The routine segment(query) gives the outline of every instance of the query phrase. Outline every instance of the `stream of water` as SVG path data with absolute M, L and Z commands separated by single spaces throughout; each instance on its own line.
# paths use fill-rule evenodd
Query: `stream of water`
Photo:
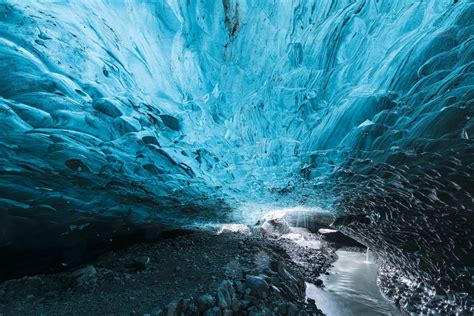
M 324 284 L 324 288 L 319 288 L 312 284 L 307 282 L 306 296 L 315 300 L 317 305 L 323 312 L 329 316 L 348 316 L 352 315 L 357 316 L 386 315 L 402 315 L 395 305 L 383 297 L 377 285 L 377 265 L 368 253 L 347 251 L 343 250 L 337 250 L 338 260 L 334 263 L 334 267 L 330 269 L 330 275 L 323 277 Z

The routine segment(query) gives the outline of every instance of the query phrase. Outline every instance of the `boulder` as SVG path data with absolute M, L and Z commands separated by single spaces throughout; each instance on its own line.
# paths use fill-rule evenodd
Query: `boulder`
M 203 294 L 205 295 L 201 295 L 196 301 L 196 304 L 198 308 L 199 312 L 201 312 L 201 313 L 212 307 L 216 304 L 214 297 L 208 294 Z
M 94 266 L 90 265 L 75 271 L 71 274 L 72 280 L 72 284 L 74 287 L 78 287 L 90 285 L 95 284 L 97 280 L 97 271 Z
M 222 316 L 222 313 L 220 308 L 218 307 L 213 307 L 205 311 L 203 315 L 206 316 Z
M 163 316 L 164 314 L 162 309 L 160 308 L 155 308 L 155 310 L 154 308 L 150 314 L 153 316 Z
M 246 278 L 246 284 L 248 288 L 249 290 L 250 288 L 250 294 L 258 298 L 266 298 L 269 296 L 270 292 L 270 287 L 266 281 L 261 277 L 257 276 L 248 275 Z
M 298 309 L 296 305 L 290 302 L 283 302 L 285 303 L 280 303 L 277 307 L 276 313 L 280 316 L 296 316 L 298 313 Z
M 190 316 L 195 316 L 200 315 L 198 306 L 194 303 L 190 303 L 187 310 L 186 314 Z
M 245 286 L 243 282 L 239 280 L 235 282 L 235 287 L 237 292 L 243 294 L 245 291 Z
M 241 303 L 237 297 L 236 297 L 232 299 L 232 303 L 231 307 L 232 311 L 236 313 L 240 312 L 243 308 L 242 304 Z
M 128 266 L 129 268 L 134 269 L 140 271 L 145 270 L 147 266 L 150 262 L 150 257 L 146 256 L 139 256 L 137 257 L 132 259 L 132 260 Z
M 181 316 L 182 313 L 184 313 L 185 309 L 184 299 L 179 299 L 179 300 L 169 303 L 165 309 L 164 310 L 163 314 L 166 316 Z
M 217 304 L 220 308 L 225 309 L 230 309 L 232 306 L 232 300 L 237 298 L 236 297 L 236 292 L 231 281 L 225 280 L 218 287 L 216 296 L 217 298 Z
M 280 285 L 281 289 L 288 298 L 299 299 L 305 296 L 306 286 L 304 280 L 297 277 L 291 274 L 286 268 L 282 260 L 277 262 L 277 270 L 278 274 L 283 281 Z

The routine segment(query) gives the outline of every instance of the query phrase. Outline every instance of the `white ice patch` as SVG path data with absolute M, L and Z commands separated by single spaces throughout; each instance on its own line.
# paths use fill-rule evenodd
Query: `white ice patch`
M 358 128 L 363 128 L 361 127 L 369 126 L 375 124 L 373 121 L 366 119 L 368 120 L 366 120 L 359 125 Z
M 311 234 L 307 232 L 306 234 L 298 232 L 290 232 L 292 233 L 285 234 L 280 237 L 280 239 L 283 239 L 290 240 L 298 245 L 302 247 L 305 247 L 313 249 L 319 249 L 321 245 L 320 241 L 313 238 L 305 238 L 305 234 L 307 237 L 311 237 Z
M 231 232 L 232 233 L 239 233 L 247 236 L 251 234 L 251 231 L 248 225 L 240 224 L 224 224 L 219 230 L 217 233 L 219 235 L 223 233 L 227 233 Z

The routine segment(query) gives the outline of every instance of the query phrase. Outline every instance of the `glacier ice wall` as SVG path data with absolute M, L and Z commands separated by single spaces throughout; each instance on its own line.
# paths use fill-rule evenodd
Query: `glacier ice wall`
M 98 222 L 120 221 L 126 223 L 157 222 L 174 227 L 201 220 L 234 221 L 241 201 L 320 206 L 333 211 L 341 229 L 378 251 L 389 262 L 406 270 L 410 275 L 466 289 L 474 264 L 472 255 L 473 125 L 472 113 L 473 85 L 473 33 L 474 7 L 471 1 L 263 1 L 215 0 L 102 2 L 88 1 L 65 3 L 10 1 L 0 3 L 0 162 L 1 248 L 16 259 L 72 245 L 60 240 Z

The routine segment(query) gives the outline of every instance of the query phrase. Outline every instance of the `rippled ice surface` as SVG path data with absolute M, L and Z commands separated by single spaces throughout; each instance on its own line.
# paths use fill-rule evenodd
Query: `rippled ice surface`
M 317 306 L 326 314 L 330 316 L 345 315 L 402 315 L 396 307 L 383 297 L 377 285 L 377 264 L 369 257 L 368 263 L 366 260 L 366 254 L 360 252 L 356 252 L 337 250 L 338 259 L 335 263 L 330 275 L 324 278 L 325 288 L 319 288 L 312 284 L 307 282 L 307 297 L 315 299 Z
M 470 1 L 439 0 L 435 1 L 300 0 L 288 1 L 215 0 L 163 1 L 46 1 L 0 0 L 0 252 L 2 256 L 0 279 L 49 269 L 53 266 L 83 260 L 99 242 L 109 246 L 108 231 L 121 237 L 130 233 L 115 229 L 123 223 L 136 225 L 150 222 L 172 227 L 213 223 L 243 223 L 257 211 L 252 207 L 242 209 L 241 205 L 274 204 L 275 208 L 320 207 L 335 215 L 335 228 L 379 252 L 389 265 L 403 272 L 402 279 L 421 279 L 432 287 L 441 287 L 461 302 L 465 293 L 472 293 L 473 242 L 474 150 L 474 40 L 474 4 Z

